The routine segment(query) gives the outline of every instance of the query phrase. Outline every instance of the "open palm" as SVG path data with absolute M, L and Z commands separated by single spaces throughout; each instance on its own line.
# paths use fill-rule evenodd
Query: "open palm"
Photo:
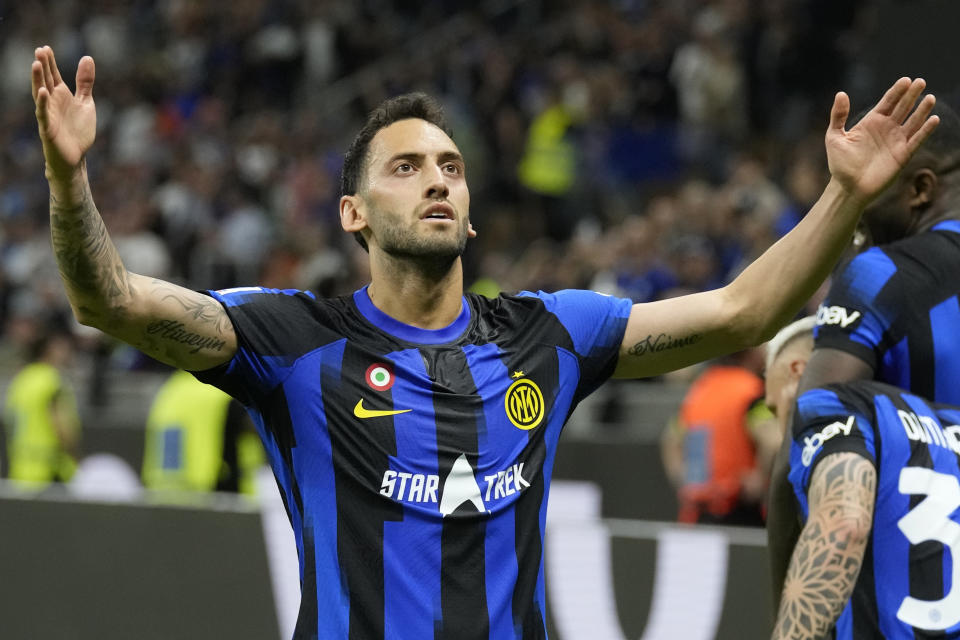
M 878 195 L 894 178 L 937 125 L 940 118 L 930 115 L 935 103 L 935 97 L 927 94 L 914 110 L 915 103 L 925 87 L 924 79 L 900 78 L 885 94 L 881 100 L 850 130 L 843 129 L 851 108 L 846 93 L 837 93 L 831 113 L 831 120 L 825 138 L 829 169 L 833 178 L 866 202 Z
M 32 91 L 35 104 L 39 131 L 48 168 L 56 176 L 67 176 L 79 166 L 84 155 L 93 143 L 96 131 L 96 114 L 92 91 L 95 74 L 94 60 L 88 56 L 80 59 L 76 79 L 76 94 L 62 81 L 51 47 L 37 48 L 31 70 Z

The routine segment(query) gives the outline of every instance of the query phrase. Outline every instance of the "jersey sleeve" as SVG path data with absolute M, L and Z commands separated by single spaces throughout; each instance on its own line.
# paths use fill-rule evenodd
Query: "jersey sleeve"
M 855 453 L 869 460 L 876 466 L 874 428 L 862 412 L 842 401 L 832 389 L 812 389 L 798 399 L 793 418 L 789 478 L 805 518 L 808 514 L 807 493 L 812 475 L 818 463 L 831 454 L 845 452 Z
M 882 358 L 881 345 L 884 333 L 891 322 L 877 304 L 877 296 L 895 272 L 897 268 L 887 255 L 877 248 L 873 248 L 852 259 L 835 279 L 824 301 L 818 309 L 814 334 L 817 348 L 831 348 L 847 352 L 859 358 L 876 370 Z
M 275 388 L 286 378 L 296 360 L 309 348 L 303 339 L 317 334 L 317 322 L 311 311 L 314 298 L 312 293 L 293 290 L 283 290 L 254 287 L 239 288 L 205 292 L 223 305 L 233 325 L 237 338 L 237 350 L 233 358 L 225 364 L 204 371 L 192 372 L 200 381 L 216 386 L 247 405 L 254 405 Z
M 554 314 L 568 332 L 580 365 L 579 397 L 584 397 L 610 377 L 615 369 L 632 304 L 631 300 L 584 290 L 564 290 L 554 293 L 539 292 L 534 294 L 525 291 L 522 295 L 535 295 L 542 300 L 547 310 Z

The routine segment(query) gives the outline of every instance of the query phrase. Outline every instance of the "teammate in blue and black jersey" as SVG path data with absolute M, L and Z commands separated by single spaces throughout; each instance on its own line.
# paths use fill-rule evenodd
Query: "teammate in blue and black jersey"
M 861 228 L 869 248 L 853 258 L 837 274 L 817 315 L 816 348 L 803 383 L 804 388 L 857 379 L 874 379 L 892 384 L 939 402 L 960 404 L 960 317 L 960 183 L 960 117 L 942 102 L 936 109 L 942 121 L 935 136 L 915 155 L 895 183 L 864 212 Z
M 93 60 L 85 56 L 78 65 L 76 95 L 61 80 L 50 48 L 40 48 L 32 67 L 32 84 L 51 193 L 52 240 L 64 282 L 77 318 L 228 391 L 244 403 L 257 423 L 296 535 L 303 597 L 295 635 L 299 638 L 349 639 L 406 638 L 545 638 L 543 537 L 551 471 L 561 428 L 579 400 L 612 374 L 627 377 L 655 375 L 758 343 L 791 317 L 824 278 L 853 231 L 863 206 L 890 181 L 937 124 L 931 95 L 918 102 L 924 81 L 901 78 L 853 129 L 844 129 L 850 105 L 845 94 L 837 94 L 825 138 L 832 177 L 820 200 L 800 224 L 724 289 L 642 305 L 583 291 L 505 295 L 493 300 L 463 294 L 461 254 L 472 235 L 464 161 L 433 101 L 420 93 L 390 99 L 373 113 L 345 156 L 340 205 L 341 225 L 368 249 L 372 283 L 348 297 L 320 300 L 310 293 L 246 287 L 202 294 L 127 272 L 121 263 L 94 206 L 82 159 L 94 140 Z
M 817 314 L 816 346 L 801 384 L 801 391 L 835 382 L 872 379 L 892 384 L 938 402 L 960 404 L 960 308 L 960 190 L 960 117 L 942 102 L 935 109 L 942 121 L 936 132 L 906 166 L 898 179 L 864 212 L 861 228 L 868 247 L 839 269 Z M 773 476 L 768 524 L 775 593 L 779 593 L 791 549 L 800 530 L 794 509 L 788 508 L 790 491 L 785 475 L 786 453 L 783 449 Z
M 931 403 L 914 394 L 876 381 L 857 381 L 808 390 L 792 403 L 813 344 L 813 317 L 788 326 L 771 343 L 766 399 L 783 423 L 792 425 L 787 439 L 790 444 L 789 479 L 804 526 L 792 555 L 773 635 L 773 639 L 878 638 L 912 640 L 919 638 L 960 638 L 960 407 Z

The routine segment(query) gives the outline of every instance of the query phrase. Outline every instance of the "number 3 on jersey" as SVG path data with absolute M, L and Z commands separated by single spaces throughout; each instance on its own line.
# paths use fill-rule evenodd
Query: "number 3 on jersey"
M 913 546 L 926 541 L 938 541 L 950 549 L 952 572 L 951 590 L 940 600 L 920 600 L 909 596 L 904 599 L 897 613 L 897 618 L 913 627 L 928 630 L 945 630 L 960 622 L 960 525 L 949 518 L 960 505 L 960 483 L 954 476 L 919 467 L 906 467 L 900 472 L 898 489 L 901 494 L 926 496 L 920 503 L 898 521 L 898 526 Z

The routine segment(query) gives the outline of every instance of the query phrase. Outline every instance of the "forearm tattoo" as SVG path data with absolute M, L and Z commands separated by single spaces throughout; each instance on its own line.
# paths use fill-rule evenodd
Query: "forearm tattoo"
M 658 353 L 672 349 L 683 348 L 697 343 L 704 337 L 700 334 L 694 334 L 687 336 L 675 337 L 664 333 L 655 336 L 651 333 L 645 338 L 637 342 L 628 349 L 627 353 L 632 356 L 642 356 L 653 353 Z
M 777 640 L 821 639 L 832 628 L 852 593 L 860 570 L 869 534 L 860 536 L 850 532 L 870 532 L 876 487 L 876 470 L 869 461 L 854 453 L 830 454 L 816 469 L 809 489 L 810 517 L 802 532 L 791 559 L 773 638 Z
M 69 204 L 61 202 L 51 192 L 50 203 L 51 237 L 53 249 L 64 284 L 71 299 L 78 303 L 83 311 L 95 313 L 95 308 L 108 308 L 130 293 L 127 273 L 94 204 L 89 186 L 87 184 L 78 202 Z

